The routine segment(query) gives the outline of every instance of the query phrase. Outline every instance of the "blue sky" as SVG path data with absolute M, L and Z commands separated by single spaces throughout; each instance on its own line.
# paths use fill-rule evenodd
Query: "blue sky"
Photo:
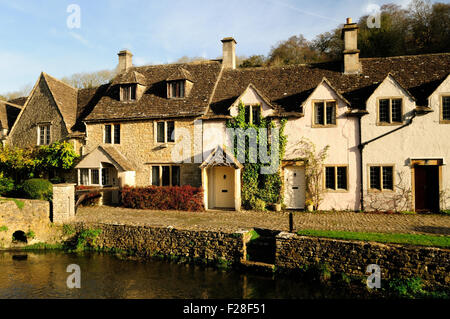
M 302 34 L 310 40 L 320 33 L 331 30 L 344 21 L 347 16 L 355 20 L 366 13 L 369 4 L 397 3 L 404 6 L 409 0 L 378 1 L 374 0 L 322 0 L 318 1 L 284 0 L 157 0 L 98 0 L 92 1 L 76 0 L 0 0 L 0 94 L 21 89 L 26 85 L 33 85 L 41 71 L 58 78 L 81 72 L 88 72 L 105 69 L 113 69 L 117 63 L 117 52 L 125 48 L 132 50 L 134 65 L 169 63 L 183 56 L 202 56 L 206 58 L 216 58 L 221 56 L 221 38 L 232 35 L 237 41 L 237 55 L 267 54 L 273 45 L 294 35 Z M 81 10 L 81 28 L 67 28 L 68 9 L 69 4 L 78 4 Z

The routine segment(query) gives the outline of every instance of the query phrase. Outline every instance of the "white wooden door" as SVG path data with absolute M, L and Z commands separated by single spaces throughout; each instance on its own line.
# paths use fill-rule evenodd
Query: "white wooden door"
M 234 208 L 234 168 L 228 167 L 219 167 L 214 168 L 214 182 L 215 195 L 214 193 L 215 201 L 215 207 L 222 208 Z
M 305 177 L 305 173 L 304 168 L 300 167 L 289 166 L 284 168 L 284 187 L 285 191 L 284 194 L 284 201 L 287 208 L 296 209 L 303 209 L 305 205 L 305 196 L 306 190 Z

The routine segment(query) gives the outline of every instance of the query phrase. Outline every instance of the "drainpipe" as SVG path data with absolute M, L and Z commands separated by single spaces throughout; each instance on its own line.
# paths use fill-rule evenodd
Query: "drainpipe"
M 415 110 L 414 109 L 412 117 L 404 124 L 394 129 L 370 140 L 363 143 L 361 142 L 362 140 L 361 131 L 362 133 L 361 120 L 361 116 L 358 117 L 358 127 L 359 139 L 359 143 L 358 147 L 360 155 L 360 169 L 359 167 L 361 181 L 360 186 L 360 210 L 364 212 L 364 189 L 363 184 L 364 186 L 363 179 L 363 151 L 365 146 L 379 139 L 391 134 L 408 126 L 412 124 L 413 120 L 417 115 L 417 111 Z

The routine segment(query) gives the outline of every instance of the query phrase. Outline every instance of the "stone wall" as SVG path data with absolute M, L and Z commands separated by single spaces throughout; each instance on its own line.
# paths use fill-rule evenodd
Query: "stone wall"
M 136 170 L 136 186 L 147 186 L 151 184 L 151 176 L 152 164 L 164 165 L 165 164 L 175 164 L 172 158 L 172 151 L 176 147 L 176 143 L 171 142 L 165 143 L 157 143 L 155 137 L 156 121 L 146 120 L 144 121 L 131 121 L 121 122 L 121 135 L 120 144 L 114 144 L 114 147 L 118 149 L 126 158 L 135 164 Z M 175 140 L 184 143 L 185 133 L 189 132 L 190 136 L 190 152 L 191 158 L 185 159 L 193 163 L 194 149 L 194 119 L 175 119 Z M 87 138 L 84 154 L 88 154 L 98 146 L 103 144 L 104 125 L 109 123 L 87 123 Z M 199 163 L 195 164 L 187 164 L 181 164 L 181 185 L 201 186 L 201 172 L 199 168 Z
M 50 204 L 48 201 L 17 199 L 17 203 L 11 199 L 0 198 L 0 230 L 0 248 L 8 248 L 14 246 L 12 239 L 13 233 L 17 231 L 23 231 L 25 234 L 31 231 L 35 234 L 35 238 L 27 238 L 27 244 L 31 244 L 40 242 L 55 243 L 60 241 L 60 235 L 59 228 L 52 225 L 50 221 Z M 23 208 L 17 207 L 23 205 Z
M 157 254 L 168 256 L 179 256 L 212 261 L 221 259 L 233 263 L 238 263 L 244 257 L 243 233 L 230 233 L 201 231 L 181 230 L 173 228 L 167 228 L 143 226 L 114 225 L 110 224 L 76 223 L 75 228 L 79 231 L 83 229 L 101 229 L 102 231 L 95 243 L 102 248 L 114 248 L 124 250 L 133 250 L 138 256 L 147 257 Z
M 32 97 L 16 123 L 14 129 L 8 137 L 8 144 L 22 148 L 36 146 L 38 139 L 38 123 L 51 123 L 50 131 L 51 137 L 50 142 L 58 141 L 66 137 L 68 133 L 57 106 L 51 97 L 52 95 L 43 77 L 41 77 Z
M 287 233 L 280 233 L 277 237 L 276 257 L 275 264 L 278 267 L 292 270 L 301 267 L 327 264 L 331 273 L 344 273 L 348 275 L 367 277 L 366 269 L 369 264 L 377 264 L 381 269 L 382 279 L 421 277 L 426 285 L 441 286 L 450 286 L 450 250 L 437 248 L 375 243 L 371 242 L 353 241 L 301 236 Z

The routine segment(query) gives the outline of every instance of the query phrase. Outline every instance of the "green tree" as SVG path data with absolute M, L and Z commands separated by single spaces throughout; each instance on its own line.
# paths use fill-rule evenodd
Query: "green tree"
M 288 40 L 279 42 L 276 46 L 272 47 L 272 48 L 269 54 L 268 63 L 270 65 L 277 66 L 293 64 L 301 64 L 306 63 L 317 62 L 321 60 L 320 54 L 315 50 L 313 44 L 306 40 L 303 35 L 300 34 L 299 36 L 291 36 Z

